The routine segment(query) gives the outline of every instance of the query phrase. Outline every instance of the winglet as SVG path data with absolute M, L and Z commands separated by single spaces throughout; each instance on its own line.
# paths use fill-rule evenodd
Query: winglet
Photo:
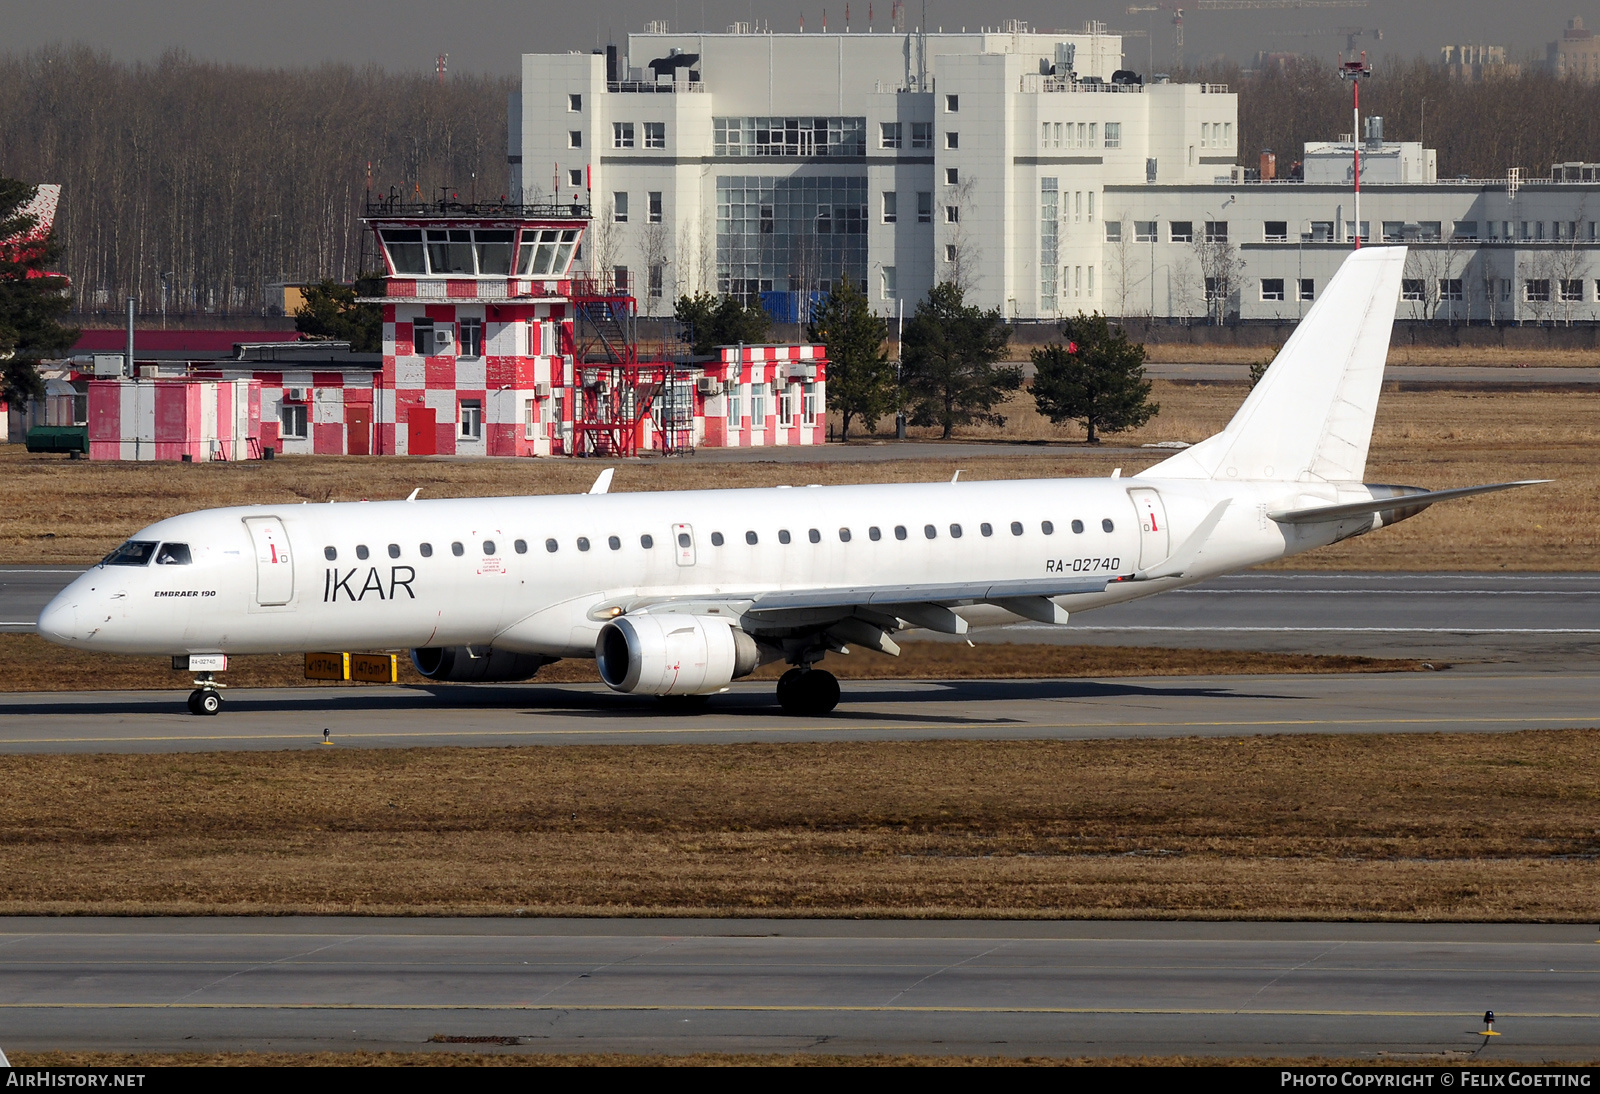
M 601 472 L 589 490 L 588 494 L 604 494 L 608 493 L 616 469 L 608 467 Z
M 1216 505 L 1196 529 L 1167 559 L 1148 569 L 1135 574 L 1131 580 L 1150 580 L 1172 577 L 1182 577 L 1197 562 L 1201 552 L 1218 525 L 1232 499 L 1226 499 Z
M 422 488 L 421 487 L 417 487 L 409 494 L 405 500 L 408 502 L 414 502 L 418 497 Z

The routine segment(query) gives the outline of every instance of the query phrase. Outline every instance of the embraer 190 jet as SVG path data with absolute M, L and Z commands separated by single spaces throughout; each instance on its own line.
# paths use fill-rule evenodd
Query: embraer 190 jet
M 193 670 L 226 663 L 224 655 L 339 650 L 408 650 L 416 669 L 431 681 L 523 681 L 557 658 L 594 657 L 603 682 L 616 691 L 670 697 L 709 696 L 768 662 L 786 661 L 776 696 L 786 712 L 825 713 L 839 703 L 839 684 L 818 663 L 853 646 L 897 655 L 896 632 L 915 627 L 959 635 L 971 628 L 1029 620 L 1065 626 L 1076 613 L 1140 598 L 1369 533 L 1416 514 L 1434 502 L 1526 484 L 1505 483 L 1439 491 L 1362 482 L 1406 254 L 1404 248 L 1366 248 L 1351 254 L 1224 431 L 1128 478 L 1054 479 L 610 494 L 608 470 L 589 494 L 575 495 L 258 506 L 204 510 L 155 522 L 64 589 L 41 613 L 38 631 L 51 642 L 89 651 L 173 656 Z M 223 704 L 214 674 L 201 670 L 188 708 L 213 715 Z

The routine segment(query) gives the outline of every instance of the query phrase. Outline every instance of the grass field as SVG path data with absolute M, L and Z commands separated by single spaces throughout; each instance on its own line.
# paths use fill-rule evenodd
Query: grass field
M 906 641 L 898 659 L 869 652 L 829 658 L 828 669 L 841 679 L 1042 679 L 1147 676 L 1419 671 L 1421 661 L 1347 656 L 1144 648 L 1002 644 L 961 644 Z M 154 689 L 192 689 L 193 673 L 171 671 L 166 659 L 95 654 L 54 646 L 35 635 L 0 635 L 0 692 Z M 231 687 L 342 686 L 304 679 L 303 658 L 296 656 L 246 656 L 230 658 L 227 681 Z M 593 660 L 575 658 L 541 668 L 535 680 L 540 683 L 601 683 Z M 426 684 L 403 654 L 398 660 L 401 684 Z M 789 666 L 780 662 L 761 667 L 750 679 L 774 680 Z
M 1380 407 L 1366 480 L 1441 488 L 1521 478 L 1555 478 L 1551 485 L 1441 505 L 1400 526 L 1278 564 L 1293 569 L 1600 570 L 1600 393 L 1448 390 L 1386 394 Z M 9 516 L 0 532 L 0 560 L 10 564 L 94 562 L 136 529 L 157 518 L 200 508 L 245 503 L 278 504 L 402 497 L 420 485 L 426 497 L 573 492 L 587 489 L 601 465 L 592 461 L 302 457 L 244 464 L 111 464 L 26 455 L 19 445 L 0 446 L 0 505 Z M 1074 442 L 1083 436 L 1076 427 L 1051 425 L 1023 394 L 1006 406 L 1007 426 L 963 429 L 961 439 L 1018 443 L 1016 455 L 978 456 L 952 444 L 948 457 L 867 463 L 755 461 L 735 464 L 653 459 L 620 464 L 614 490 L 656 490 L 787 484 L 947 480 L 959 468 L 967 480 L 1102 475 L 1121 465 L 1128 475 L 1156 462 L 1164 453 L 1110 454 Z M 1116 445 L 1200 440 L 1223 426 L 1246 394 L 1242 385 L 1184 385 L 1156 382 L 1155 395 L 1163 410 L 1146 428 L 1110 439 Z M 1051 447 L 1031 447 L 1022 442 L 1053 442 Z
M 0 914 L 285 914 L 695 915 L 1568 921 L 1593 922 L 1600 850 L 1600 730 L 1483 735 L 1299 736 L 1082 742 L 958 742 L 379 750 L 313 749 L 267 753 L 0 756 Z

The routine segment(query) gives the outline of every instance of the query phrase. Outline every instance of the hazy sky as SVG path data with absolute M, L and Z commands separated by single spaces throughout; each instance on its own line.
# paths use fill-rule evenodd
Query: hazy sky
M 82 42 L 126 60 L 151 59 L 176 46 L 205 59 L 277 66 L 305 65 L 328 60 L 380 64 L 393 70 L 432 69 L 436 55 L 448 52 L 451 71 L 515 74 L 520 53 L 586 49 L 642 28 L 645 20 L 666 19 L 674 29 L 720 31 L 735 20 L 770 22 L 773 30 L 795 30 L 803 13 L 808 30 L 820 29 L 825 9 L 830 31 L 844 27 L 846 6 L 842 0 L 611 0 L 602 4 L 529 0 L 0 0 L 0 51 L 30 49 L 43 44 Z M 1541 53 L 1575 14 L 1600 31 L 1600 3 L 1581 0 L 1374 0 L 1361 8 L 1185 13 L 1185 54 L 1191 61 L 1224 55 L 1247 63 L 1258 49 L 1311 52 L 1330 58 L 1347 44 L 1343 33 L 1302 36 L 1284 32 L 1354 26 L 1381 29 L 1382 42 L 1363 37 L 1361 46 L 1375 54 L 1434 55 L 1441 44 L 1473 42 L 1508 45 L 1515 54 Z M 1054 4 L 1038 0 L 927 0 L 927 24 L 951 30 L 1018 17 L 1040 28 L 1080 29 L 1086 18 L 1104 19 L 1112 30 L 1149 30 L 1151 39 L 1129 39 L 1125 47 L 1132 67 L 1146 70 L 1153 44 L 1156 70 L 1170 67 L 1174 46 L 1169 12 L 1128 15 L 1129 0 L 1082 0 Z M 849 0 L 853 30 L 865 29 L 869 0 Z M 889 0 L 870 0 L 880 29 L 888 23 Z M 908 21 L 914 25 L 925 5 L 908 0 Z

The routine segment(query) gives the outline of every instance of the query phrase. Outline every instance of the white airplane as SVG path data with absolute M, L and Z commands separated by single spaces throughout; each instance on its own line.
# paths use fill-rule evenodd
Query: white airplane
M 616 691 L 686 698 L 713 695 L 768 661 L 788 661 L 776 695 L 786 712 L 826 713 L 840 701 L 839 684 L 818 662 L 853 645 L 896 655 L 895 632 L 912 626 L 961 635 L 970 627 L 1028 620 L 1065 625 L 1072 614 L 1161 592 L 1364 534 L 1414 515 L 1434 502 L 1523 485 L 1516 482 L 1437 491 L 1362 482 L 1405 256 L 1403 247 L 1353 252 L 1224 431 L 1130 478 L 1024 480 L 608 494 L 609 469 L 586 495 L 406 501 L 236 507 L 195 512 L 150 524 L 66 588 L 42 611 L 38 632 L 53 643 L 109 653 L 167 655 L 199 674 L 188 708 L 214 715 L 223 702 L 211 666 L 226 663 L 221 655 L 407 649 L 422 676 L 437 681 L 515 681 L 560 658 L 595 657 L 603 681 Z

